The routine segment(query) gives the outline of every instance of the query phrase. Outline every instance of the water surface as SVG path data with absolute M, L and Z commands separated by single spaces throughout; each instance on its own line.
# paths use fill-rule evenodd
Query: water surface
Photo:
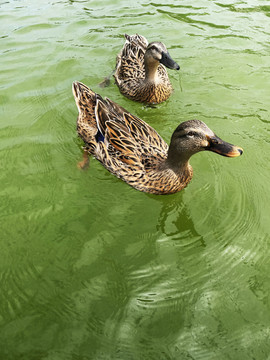
M 7 360 L 163 359 L 252 360 L 268 359 L 270 351 L 269 206 L 269 161 L 270 9 L 268 1 L 254 0 L 189 1 L 73 1 L 0 1 L 0 178 L 1 182 L 0 221 L 0 358 Z M 81 172 L 75 166 L 82 156 L 81 143 L 76 134 L 77 111 L 71 91 L 71 83 L 75 80 L 82 81 L 103 96 L 107 96 L 149 123 L 168 141 L 173 131 L 180 122 L 194 118 L 202 120 L 223 139 L 245 148 L 243 156 L 233 160 L 210 153 L 199 153 L 191 159 L 195 177 L 186 189 L 175 195 L 157 196 L 140 193 L 110 174 L 95 160 L 91 159 L 89 171 Z M 152 40 L 164 41 L 173 58 L 181 65 L 181 73 L 169 71 L 175 91 L 166 103 L 150 108 L 124 98 L 113 83 L 102 90 L 97 84 L 114 68 L 116 56 L 123 44 L 123 33 L 139 33 Z

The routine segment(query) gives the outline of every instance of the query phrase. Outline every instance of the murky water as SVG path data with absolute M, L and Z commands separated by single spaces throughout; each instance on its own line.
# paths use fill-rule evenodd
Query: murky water
M 161 359 L 252 360 L 268 359 L 270 355 L 269 200 L 269 169 L 270 7 L 268 1 L 253 0 L 239 1 L 227 0 L 169 1 L 48 1 L 0 1 L 0 165 L 1 171 L 0 210 L 0 359 L 11 360 Z M 168 141 L 172 132 L 181 121 L 196 118 L 206 122 L 221 138 L 244 148 L 243 156 L 233 160 L 211 153 L 200 153 L 192 158 L 194 178 L 187 188 L 178 194 L 167 196 L 155 196 L 138 192 L 107 172 L 96 160 L 91 159 L 89 171 L 80 172 L 75 165 L 81 158 L 81 143 L 76 134 L 77 111 L 71 91 L 71 83 L 75 80 L 82 81 L 101 94 L 109 97 L 149 123 Z M 173 57 L 181 66 L 180 73 L 169 71 L 175 92 L 166 103 L 150 108 L 124 98 L 113 83 L 103 90 L 96 85 L 113 70 L 117 53 L 123 47 L 123 33 L 140 33 L 149 39 L 163 41 Z

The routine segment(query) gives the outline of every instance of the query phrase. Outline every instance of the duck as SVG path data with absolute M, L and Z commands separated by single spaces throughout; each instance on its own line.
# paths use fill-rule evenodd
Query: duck
M 103 98 L 81 82 L 75 81 L 72 86 L 75 101 L 78 109 L 77 128 L 78 135 L 84 141 L 84 160 L 79 164 L 82 169 L 89 164 L 89 155 L 94 156 L 107 170 L 137 190 L 156 195 L 171 194 L 181 191 L 192 179 L 193 171 L 189 161 L 191 156 L 201 151 L 211 151 L 227 157 L 238 157 L 243 153 L 243 149 L 226 142 L 220 138 L 203 122 L 199 120 L 190 120 L 180 123 L 171 136 L 170 146 L 165 142 L 155 129 L 139 118 L 133 115 L 122 107 L 108 98 Z
M 178 64 L 173 60 L 164 44 L 157 41 L 149 43 L 145 37 L 137 34 L 133 35 L 129 35 L 125 34 L 125 43 L 116 60 L 116 68 L 114 74 L 115 82 L 122 94 L 128 98 L 135 101 L 148 104 L 157 104 L 166 101 L 173 91 L 172 85 L 170 81 L 165 67 L 172 69 L 179 70 L 180 68 Z

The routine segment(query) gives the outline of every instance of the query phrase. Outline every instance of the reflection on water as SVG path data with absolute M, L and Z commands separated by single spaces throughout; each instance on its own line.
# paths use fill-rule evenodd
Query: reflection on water
M 112 1 L 53 1 L 49 2 L 21 0 L 0 3 L 0 49 L 2 64 L 0 71 L 0 168 L 1 189 L 0 318 L 0 359 L 12 359 L 66 359 L 266 359 L 269 354 L 269 234 L 268 147 L 269 102 L 267 90 L 269 86 L 269 6 L 266 1 L 215 2 L 201 0 L 194 5 L 187 1 L 181 3 Z M 184 191 L 171 196 L 153 196 L 136 191 L 107 172 L 95 159 L 91 159 L 89 170 L 79 172 L 76 165 L 81 156 L 81 143 L 76 134 L 77 111 L 71 91 L 73 80 L 81 80 L 103 96 L 109 97 L 153 126 L 167 142 L 180 121 L 198 118 L 205 122 L 221 137 L 244 148 L 244 156 L 233 161 L 207 152 L 194 156 L 191 161 L 195 177 Z M 149 40 L 160 40 L 166 44 L 171 54 L 181 65 L 181 75 L 168 71 L 175 90 L 168 102 L 154 107 L 147 107 L 122 97 L 114 83 L 103 89 L 97 86 L 114 68 L 116 55 L 122 47 L 124 33 L 145 35 Z
M 181 243 L 184 243 L 184 237 L 188 242 L 192 241 L 192 238 L 200 238 L 202 246 L 205 246 L 204 242 L 200 235 L 196 231 L 194 224 L 190 215 L 187 208 L 185 203 L 175 196 L 173 199 L 162 207 L 158 220 L 158 224 L 157 229 L 161 231 L 166 237 L 166 239 L 174 240 L 175 239 L 181 239 Z

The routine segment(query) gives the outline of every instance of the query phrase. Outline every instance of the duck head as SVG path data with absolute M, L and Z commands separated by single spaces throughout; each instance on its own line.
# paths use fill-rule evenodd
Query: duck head
M 149 72 L 151 68 L 156 70 L 156 69 L 160 63 L 170 69 L 179 70 L 180 66 L 173 60 L 164 44 L 160 42 L 153 42 L 148 45 L 144 57 L 146 72 Z
M 180 163 L 187 162 L 191 156 L 200 151 L 211 151 L 227 157 L 237 157 L 243 154 L 243 149 L 239 147 L 226 142 L 220 138 L 203 122 L 198 120 L 191 120 L 182 123 L 177 127 L 172 136 L 168 154 L 168 161 L 175 166 Z

